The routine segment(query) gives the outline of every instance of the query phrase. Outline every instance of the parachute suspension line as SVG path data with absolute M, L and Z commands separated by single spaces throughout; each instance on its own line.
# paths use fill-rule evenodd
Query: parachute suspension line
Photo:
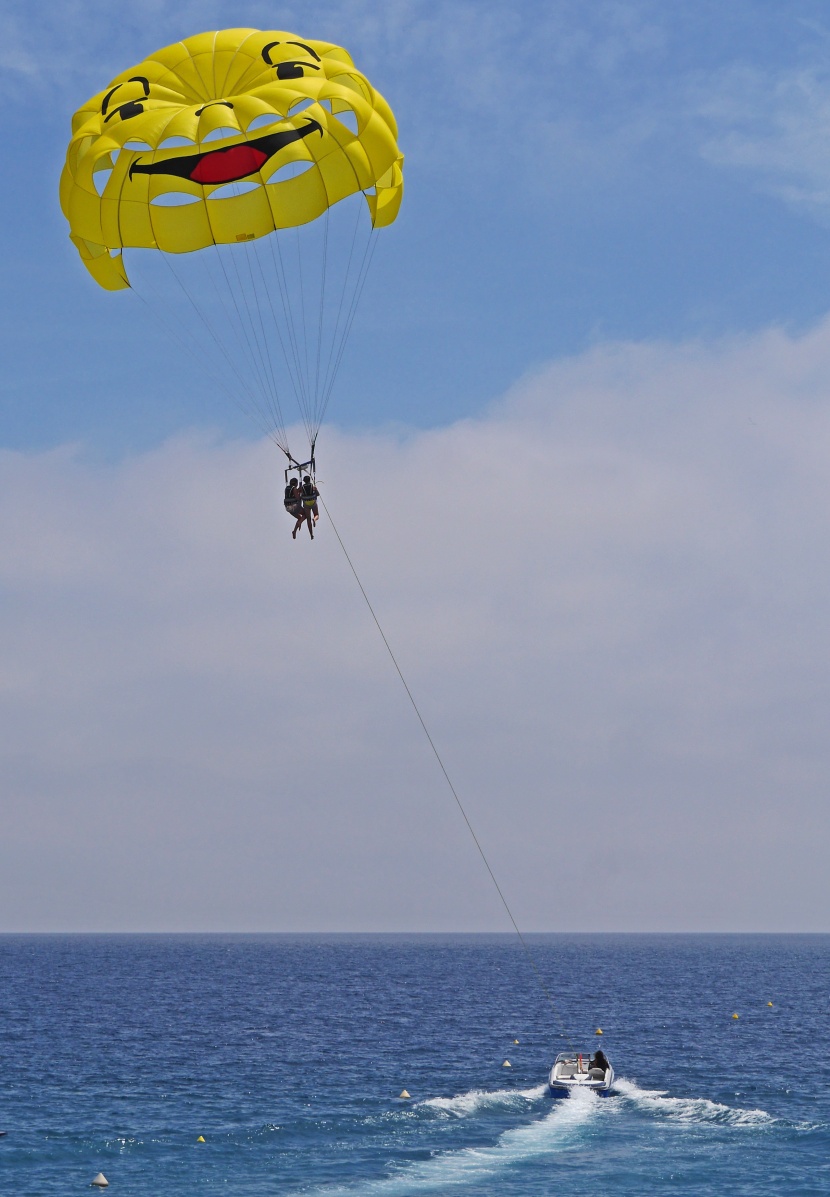
M 261 393 L 266 401 L 269 394 L 269 390 L 264 350 L 262 339 L 257 337 L 255 318 L 248 292 L 243 283 L 237 259 L 231 249 L 230 258 L 242 303 L 247 317 L 247 324 L 245 328 L 246 338 L 251 346 L 253 364 L 259 380 Z M 228 280 L 229 287 L 233 292 L 233 287 Z M 223 261 L 220 250 L 220 261 Z M 226 280 L 229 277 L 225 271 Z M 274 379 L 271 384 L 275 386 Z
M 134 286 L 130 288 L 168 335 L 185 348 L 209 378 L 223 389 L 238 408 L 262 430 L 265 435 L 281 448 L 283 447 L 274 431 L 267 424 L 252 392 L 203 313 L 195 302 L 169 260 L 166 253 L 161 254 L 168 269 L 193 309 L 209 337 L 225 359 L 235 383 L 233 389 L 222 376 L 211 371 L 200 354 L 191 342 L 194 338 L 192 333 L 182 325 L 178 336 L 169 320 L 163 320 L 157 311 Z M 247 396 L 247 404 L 240 398 L 240 391 Z
M 351 273 L 351 267 L 355 252 L 355 247 L 361 219 L 362 210 L 359 205 L 356 209 L 356 217 L 351 239 L 346 267 L 343 276 L 343 280 L 337 308 L 337 315 L 330 345 L 324 378 L 323 397 L 330 395 L 335 375 L 331 372 L 332 360 L 336 358 L 335 349 L 338 344 L 341 321 L 346 304 L 346 296 Z M 323 411 L 329 401 L 324 397 Z
M 343 357 L 374 254 L 377 243 L 377 230 L 372 230 L 364 252 L 358 275 L 358 279 L 351 302 L 345 326 L 328 386 L 322 400 L 319 419 L 322 422 L 330 400 L 333 388 Z
M 268 280 L 266 276 L 266 269 L 262 264 L 262 258 L 260 254 L 260 245 L 259 239 L 245 249 L 253 250 L 254 258 L 259 270 L 262 287 L 262 292 L 266 297 L 274 331 L 277 336 L 293 392 L 302 418 L 303 412 L 301 397 L 297 388 L 297 380 L 291 368 L 291 358 L 285 344 L 285 339 L 273 303 L 272 292 L 273 288 L 268 286 Z M 274 231 L 267 239 L 278 235 Z M 279 283 L 279 273 L 273 269 Z M 273 244 L 271 250 L 273 260 Z M 286 336 L 290 330 L 286 328 Z
M 267 418 L 253 390 L 231 357 L 221 338 L 211 324 L 174 266 L 167 253 L 162 252 L 162 257 L 167 267 L 213 343 L 227 363 L 235 387 L 239 387 L 247 396 L 249 407 L 243 404 L 237 394 L 233 398 L 237 404 L 256 424 L 265 429 L 267 436 L 282 448 L 279 436 L 269 427 Z M 226 383 L 224 389 L 230 389 Z
M 291 304 L 281 245 L 280 230 L 276 230 L 273 239 L 269 238 L 275 274 L 277 278 L 291 353 L 291 358 L 285 353 L 286 362 L 307 432 L 311 438 L 311 427 L 308 415 L 308 407 L 297 339 L 297 332 L 294 322 L 293 308 Z
M 223 378 L 209 369 L 203 357 L 180 330 L 176 330 L 167 322 L 163 320 L 155 309 L 134 285 L 129 289 L 144 306 L 166 335 L 192 357 L 194 361 L 207 380 L 218 385 L 247 418 L 252 420 L 268 438 L 279 445 L 273 432 L 262 420 L 261 415 L 255 407 L 250 407 L 242 402 L 239 397 Z
M 251 353 L 250 343 L 238 305 L 237 298 L 227 278 L 221 258 L 221 252 L 218 244 L 212 247 L 214 252 L 205 259 L 206 272 L 226 320 L 226 326 L 232 333 L 238 349 L 241 353 L 241 360 L 248 361 Z M 284 422 L 279 408 L 275 409 L 268 395 L 264 393 L 261 403 L 257 401 L 256 406 L 262 420 L 268 427 L 276 429 L 276 442 L 284 450 L 287 444 Z M 220 286 L 217 279 L 216 263 L 218 263 L 225 280 L 225 286 Z M 227 301 L 229 295 L 234 309 L 229 308 Z
M 271 354 L 270 339 L 266 333 L 264 318 L 264 304 L 259 293 L 253 271 L 250 243 L 244 243 L 244 249 L 254 302 L 253 307 L 256 313 L 271 382 L 271 389 L 267 396 L 272 415 L 282 423 L 282 416 L 279 399 L 279 390 L 273 360 Z
M 452 795 L 455 801 L 527 958 L 551 1010 L 559 1024 L 562 1035 L 572 1050 L 576 1050 L 567 1030 L 562 1016 L 540 971 L 502 890 L 447 770 L 377 616 L 348 552 L 326 505 L 321 496 L 319 500 L 325 511 L 339 544 L 385 646 L 404 689 Z
M 266 297 L 274 329 L 282 351 L 292 388 L 299 403 L 299 397 L 295 380 L 291 370 L 291 363 L 283 335 L 282 329 L 275 310 L 272 297 L 272 289 L 268 284 L 265 270 L 260 253 L 259 239 L 250 244 L 259 272 L 263 291 Z M 276 231 L 269 236 L 277 237 Z
M 310 377 L 308 353 L 308 337 L 306 321 L 305 286 L 301 249 L 300 226 L 294 228 L 297 254 L 297 267 L 298 271 L 303 338 L 302 342 L 305 367 L 305 379 L 310 383 Z M 309 425 L 313 425 L 314 401 L 315 397 L 308 394 L 309 410 Z
M 287 449 L 287 435 L 277 396 L 270 391 L 265 373 L 261 347 L 257 339 L 250 308 L 239 273 L 236 261 L 232 259 L 238 287 L 235 287 L 227 269 L 222 245 L 213 246 L 215 260 L 218 264 L 224 283 L 222 287 L 214 278 L 214 286 L 217 294 L 230 296 L 236 319 L 229 321 L 243 354 L 243 359 L 249 363 L 252 378 L 257 379 L 259 398 L 258 408 L 267 422 L 269 414 L 272 423 L 278 430 L 280 438 L 278 442 L 282 448 Z M 227 312 L 227 305 L 223 302 L 223 309 Z
M 321 278 L 317 338 L 315 372 L 315 384 L 314 391 L 316 404 L 319 408 L 321 395 L 320 386 L 320 373 L 323 339 L 326 281 L 328 261 L 328 250 L 330 209 L 326 208 L 324 216 L 324 223 Z M 317 411 L 318 423 L 319 429 L 319 411 Z

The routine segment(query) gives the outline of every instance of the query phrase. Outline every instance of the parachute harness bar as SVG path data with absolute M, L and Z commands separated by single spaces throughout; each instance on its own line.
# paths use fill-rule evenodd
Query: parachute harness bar
M 576 1050 L 565 1025 L 564 1020 L 537 965 L 534 957 L 521 931 L 492 868 L 418 706 L 339 532 L 323 499 L 319 497 L 319 501 L 325 511 L 343 553 L 408 698 L 446 782 L 516 934 L 530 966 L 565 1039 L 572 1051 Z
M 288 484 L 289 476 L 295 472 L 300 476 L 307 472 L 314 480 L 316 471 L 316 465 L 314 455 L 314 447 L 312 444 L 312 453 L 310 459 L 304 462 L 298 462 L 289 451 L 283 450 L 288 459 L 289 463 L 284 472 L 286 485 Z

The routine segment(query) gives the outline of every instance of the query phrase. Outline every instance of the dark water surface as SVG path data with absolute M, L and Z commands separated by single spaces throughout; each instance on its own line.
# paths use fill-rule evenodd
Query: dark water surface
M 0 1131 L 0 1193 L 5 1196 L 88 1193 L 90 1179 L 103 1170 L 114 1197 L 320 1193 L 505 1195 L 650 1195 L 830 1194 L 830 936 L 530 936 L 530 943 L 572 1037 L 591 1051 L 597 1027 L 620 1080 L 616 1096 L 548 1099 L 542 1082 L 562 1040 L 516 941 L 506 936 L 281 936 L 0 936 Z M 405 1086 L 412 1100 L 396 1099 Z

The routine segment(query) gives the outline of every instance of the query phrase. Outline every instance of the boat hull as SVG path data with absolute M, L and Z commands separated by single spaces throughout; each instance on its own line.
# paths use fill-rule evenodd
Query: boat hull
M 612 1093 L 614 1077 L 612 1069 L 610 1079 L 596 1082 L 582 1081 L 564 1081 L 560 1080 L 548 1082 L 548 1092 L 550 1096 L 557 1097 L 568 1096 L 571 1092 L 579 1090 L 589 1090 L 603 1096 L 608 1096 Z
M 577 1060 L 564 1054 L 556 1060 L 550 1071 L 548 1082 L 548 1091 L 551 1096 L 566 1096 L 570 1093 L 581 1090 L 588 1090 L 605 1097 L 612 1092 L 615 1076 L 613 1067 L 609 1064 L 603 1075 L 598 1069 L 583 1068 L 581 1055 Z

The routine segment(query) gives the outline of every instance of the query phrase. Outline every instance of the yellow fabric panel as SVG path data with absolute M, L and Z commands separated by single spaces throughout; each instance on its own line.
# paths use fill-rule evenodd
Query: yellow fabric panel
M 373 185 L 374 177 L 369 159 L 365 149 L 357 138 L 353 138 L 350 144 L 345 147 L 344 153 L 349 162 L 350 166 L 358 180 L 359 190 L 366 190 Z
M 128 288 L 129 284 L 120 254 L 111 258 L 104 246 L 88 242 L 84 239 L 71 235 L 71 239 L 78 249 L 82 259 L 92 275 L 103 288 L 109 290 L 118 290 Z
M 274 227 L 282 229 L 299 226 L 317 218 L 329 207 L 329 201 L 320 171 L 313 167 L 300 176 L 294 178 L 266 185 L 265 192 L 271 208 Z
M 148 176 L 148 201 L 151 207 L 158 206 L 153 202 L 159 197 L 170 193 L 170 187 L 165 176 L 161 175 Z M 198 184 L 188 180 L 177 180 L 176 195 L 191 196 L 200 201 L 204 202 L 205 196 L 205 189 Z M 168 151 L 175 154 L 176 150 Z
M 214 84 L 218 95 L 227 92 L 232 94 L 237 90 L 234 81 L 246 68 L 250 55 L 245 53 L 244 47 L 256 30 L 240 28 L 217 31 L 215 43 L 216 62 L 214 74 Z M 242 71 L 239 70 L 239 61 L 240 56 L 245 60 Z
M 208 217 L 213 235 L 211 240 L 217 244 L 231 244 L 255 239 L 274 231 L 274 223 L 264 186 L 258 186 L 253 190 L 234 198 L 207 200 Z
M 331 83 L 357 95 L 371 106 L 376 102 L 377 95 L 369 85 L 367 81 L 353 71 L 343 72 L 338 63 L 337 72 L 329 77 Z
M 195 58 L 201 55 L 208 55 L 213 52 L 215 41 L 217 31 L 210 31 L 199 34 L 193 35 L 174 45 L 185 47 L 191 58 Z M 167 50 L 162 50 L 158 55 L 164 55 Z
M 170 72 L 178 81 L 179 88 L 183 99 L 189 102 L 203 103 L 211 98 L 210 89 L 206 87 L 193 58 L 189 53 L 185 53 L 175 64 L 170 66 Z
M 122 199 L 118 208 L 118 217 L 121 235 L 121 241 L 123 246 L 147 248 L 155 248 L 155 239 L 153 233 L 149 206 L 146 201 L 142 202 L 126 201 Z
M 100 245 L 102 253 L 81 252 L 82 259 L 101 285 L 110 286 L 114 275 L 102 258 L 120 247 L 163 247 L 173 253 L 191 252 L 216 242 L 225 243 L 312 221 L 329 205 L 363 190 L 376 226 L 393 222 L 400 204 L 402 184 L 396 125 L 390 109 L 341 47 L 285 32 L 235 29 L 200 34 L 159 50 L 143 62 L 120 74 L 75 113 L 59 195 L 75 243 Z M 295 161 L 315 161 L 318 165 L 301 176 L 270 183 L 284 164 Z M 217 189 L 235 181 L 264 184 L 232 198 L 210 198 Z M 200 202 L 173 208 L 152 202 L 170 193 L 196 196 Z M 357 115 L 358 136 L 336 117 L 350 109 Z M 317 102 L 288 118 L 289 109 L 303 98 Z M 157 148 L 172 137 L 189 139 L 193 145 Z M 247 132 L 253 118 L 272 113 L 275 119 Z M 205 141 L 209 133 L 224 129 L 235 131 Z M 152 148 L 127 149 L 129 142 Z
M 166 134 L 166 127 L 179 108 L 168 103 L 158 107 L 153 100 L 147 102 L 146 109 L 141 119 L 141 128 L 140 133 L 132 128 L 133 122 L 129 122 L 130 126 L 128 140 L 136 139 L 146 142 L 151 146 L 156 146 Z M 117 126 L 113 125 L 114 131 Z
M 204 108 L 198 119 L 198 135 L 197 140 L 202 141 L 211 132 L 220 128 L 239 128 L 239 110 L 236 106 L 233 110 L 223 105 L 214 104 Z
M 213 234 L 207 212 L 206 202 L 201 202 L 179 207 L 171 207 L 150 205 L 149 212 L 155 243 L 160 250 L 173 253 L 191 252 L 202 248 L 213 241 Z
M 402 182 L 400 186 L 388 188 L 378 188 L 373 214 L 373 223 L 376 228 L 385 227 L 394 222 L 398 214 L 403 194 L 403 187 Z
M 68 192 L 68 203 L 64 211 L 70 223 L 70 227 L 75 236 L 97 243 L 107 243 L 108 239 L 103 231 L 101 204 L 98 195 L 76 186 Z M 111 245 L 116 246 L 121 243 L 117 238 Z
M 397 142 L 398 132 L 397 122 L 391 108 L 382 96 L 378 92 L 373 89 L 374 108 L 377 115 L 387 127 L 393 140 Z

